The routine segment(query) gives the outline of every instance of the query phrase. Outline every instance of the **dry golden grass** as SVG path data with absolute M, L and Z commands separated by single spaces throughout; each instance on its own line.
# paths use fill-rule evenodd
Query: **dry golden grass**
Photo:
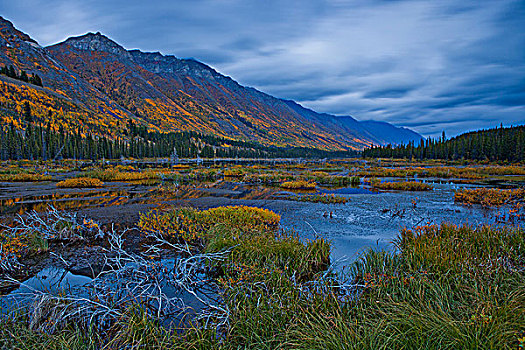
M 132 171 L 121 172 L 115 169 L 107 169 L 105 170 L 96 170 L 85 173 L 86 177 L 95 178 L 104 181 L 108 182 L 115 181 L 137 181 L 142 180 L 157 179 L 162 177 L 164 175 L 157 171 L 149 170 L 132 172 Z
M 56 186 L 60 188 L 86 188 L 103 187 L 104 183 L 98 179 L 94 178 L 84 177 L 80 177 L 78 178 L 73 178 L 58 182 Z
M 479 188 L 476 188 L 474 189 L 464 189 L 456 191 L 454 199 L 457 202 L 469 204 L 480 204 L 486 206 L 499 206 L 525 200 L 525 188 L 511 189 Z
M 29 173 L 18 173 L 16 174 L 0 174 L 0 181 L 11 182 L 29 182 L 44 181 L 48 181 L 52 179 L 50 175 L 46 175 Z
M 312 190 L 316 188 L 316 183 L 311 181 L 305 181 L 299 180 L 301 181 L 288 181 L 281 184 L 280 187 L 286 189 L 293 189 L 297 190 L 301 189 L 306 190 Z

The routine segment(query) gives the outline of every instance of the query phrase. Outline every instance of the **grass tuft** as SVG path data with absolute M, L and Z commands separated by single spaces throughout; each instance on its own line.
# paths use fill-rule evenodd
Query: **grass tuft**
M 316 182 L 306 181 L 299 180 L 301 181 L 291 181 L 283 182 L 280 186 L 280 187 L 285 189 L 300 190 L 312 190 L 316 188 Z
M 480 204 L 487 207 L 494 206 L 500 206 L 518 202 L 525 202 L 525 188 L 511 189 L 479 188 L 475 189 L 462 189 L 455 192 L 454 200 L 456 202 L 468 204 Z
M 81 177 L 77 178 L 72 178 L 61 181 L 56 184 L 57 187 L 62 188 L 94 188 L 103 187 L 104 183 L 98 179 L 94 178 L 84 177 Z

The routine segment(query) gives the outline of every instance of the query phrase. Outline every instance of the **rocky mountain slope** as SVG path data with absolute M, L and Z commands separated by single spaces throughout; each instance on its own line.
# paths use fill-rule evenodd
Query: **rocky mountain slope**
M 19 117 L 24 103 L 28 100 L 35 118 L 56 128 L 125 138 L 125 127 L 130 119 L 150 130 L 165 131 L 193 130 L 228 138 L 247 140 L 278 146 L 311 147 L 325 149 L 361 149 L 371 144 L 397 143 L 420 139 L 419 135 L 409 130 L 387 124 L 361 123 L 351 117 L 339 117 L 314 112 L 291 101 L 281 100 L 252 88 L 243 87 L 230 78 L 197 61 L 126 49 L 100 33 L 89 33 L 46 48 L 40 47 L 37 42 L 18 30 L 8 21 L 0 17 L 0 66 L 13 65 L 16 70 L 39 75 L 43 82 L 43 88 L 0 75 L 0 117 L 3 123 L 20 124 Z

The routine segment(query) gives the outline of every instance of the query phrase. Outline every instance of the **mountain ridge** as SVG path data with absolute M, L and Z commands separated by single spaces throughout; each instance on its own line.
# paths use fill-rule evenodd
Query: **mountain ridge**
M 149 129 L 163 132 L 192 130 L 233 139 L 243 139 L 283 147 L 308 147 L 339 150 L 346 149 L 361 149 L 372 144 L 393 143 L 387 137 L 374 135 L 374 131 L 351 117 L 340 117 L 315 112 L 290 101 L 279 99 L 253 88 L 242 86 L 233 79 L 194 59 L 181 59 L 171 55 L 163 55 L 158 52 L 143 52 L 137 49 L 129 50 L 99 32 L 69 38 L 62 42 L 42 48 L 26 34 L 19 31 L 8 21 L 0 17 L 0 63 L 15 65 L 17 69 L 39 74 L 43 77 L 44 86 L 73 101 L 78 107 L 78 112 L 71 106 L 72 117 L 63 116 L 58 123 L 65 127 L 72 127 L 75 123 L 74 115 L 82 114 L 84 118 L 78 121 L 86 130 L 103 131 L 116 137 L 122 134 L 121 121 L 131 119 Z M 405 133 L 398 138 L 414 140 L 421 137 L 416 133 L 392 126 L 392 133 Z M 32 100 L 36 109 L 43 108 Z M 6 87 L 0 86 L 0 90 L 6 91 Z M 28 99 L 27 94 L 20 97 Z

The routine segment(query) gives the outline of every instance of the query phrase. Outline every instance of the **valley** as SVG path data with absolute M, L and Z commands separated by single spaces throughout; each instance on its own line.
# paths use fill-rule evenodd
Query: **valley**
M 525 139 L 521 37 L 516 29 L 521 7 L 512 1 L 455 6 L 452 2 L 306 2 L 289 6 L 288 2 L 153 2 L 146 4 L 49 0 L 45 5 L 9 2 L 1 10 L 17 19 L 17 25 L 0 15 L 0 349 L 234 349 L 524 349 L 525 345 Z
M 110 338 L 109 345 L 133 330 L 115 322 L 116 318 L 137 318 L 135 307 L 160 322 L 161 328 L 150 328 L 148 344 L 171 347 L 182 339 L 174 335 L 181 332 L 193 342 L 211 345 L 210 332 L 235 343 L 251 336 L 243 328 L 249 318 L 264 314 L 247 314 L 252 297 L 242 301 L 242 309 L 237 309 L 231 298 L 242 289 L 266 299 L 272 313 L 278 310 L 271 303 L 287 303 L 292 310 L 314 298 L 325 307 L 335 307 L 346 313 L 367 302 L 370 294 L 390 287 L 383 272 L 374 276 L 373 259 L 390 259 L 402 253 L 399 240 L 410 230 L 505 230 L 508 225 L 517 225 L 513 235 L 519 240 L 523 237 L 525 169 L 521 167 L 442 164 L 435 161 L 426 162 L 341 160 L 312 162 L 289 159 L 271 164 L 259 163 L 236 165 L 236 160 L 222 162 L 166 164 L 162 167 L 140 167 L 141 161 L 110 165 L 100 162 L 48 162 L 37 165 L 27 162 L 5 163 L 1 173 L 0 215 L 5 226 L 2 234 L 3 312 L 23 305 L 33 298 L 58 298 L 50 304 L 40 305 L 47 321 L 22 314 L 16 317 L 29 317 L 34 328 L 50 335 L 38 340 L 60 344 L 54 334 L 63 334 L 77 313 L 96 319 L 98 332 L 117 332 L 119 338 Z M 494 188 L 492 196 L 503 195 L 503 201 L 469 204 L 471 191 Z M 429 283 L 427 272 L 413 272 L 404 276 L 414 283 Z M 317 288 L 293 301 L 281 293 L 300 293 L 305 288 Z M 517 265 L 504 274 L 519 274 L 519 258 L 510 257 Z M 255 291 L 252 283 L 264 283 L 270 290 Z M 362 336 L 374 336 L 363 322 Z M 377 184 L 400 184 L 393 191 Z M 287 323 L 296 316 L 288 314 L 278 321 Z M 338 296 L 336 304 L 322 298 Z M 411 183 L 425 184 L 428 188 L 415 188 Z M 20 337 L 28 331 L 16 328 Z M 272 346 L 282 343 L 277 339 Z M 104 329 L 106 323 L 113 328 Z M 256 332 L 269 332 L 261 328 Z M 19 338 L 25 342 L 32 338 Z

